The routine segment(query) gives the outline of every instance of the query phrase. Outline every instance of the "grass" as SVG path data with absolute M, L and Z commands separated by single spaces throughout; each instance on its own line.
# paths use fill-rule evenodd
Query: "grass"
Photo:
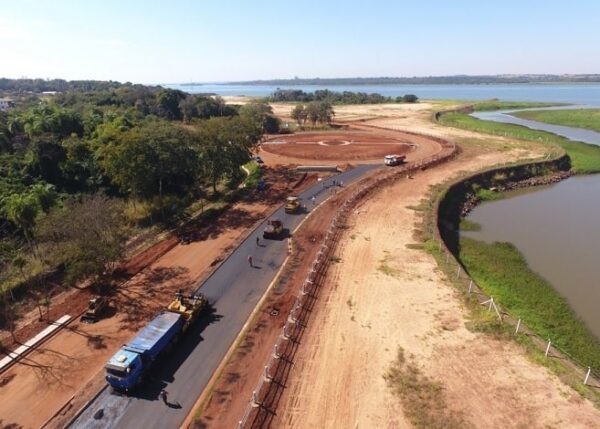
M 460 238 L 460 258 L 472 277 L 488 295 L 492 296 L 513 315 L 522 319 L 527 326 L 544 338 L 550 338 L 553 343 L 583 364 L 595 368 L 600 368 L 600 344 L 598 340 L 576 316 L 564 298 L 544 279 L 529 269 L 526 261 L 519 251 L 511 243 L 486 243 L 465 237 Z
M 600 132 L 600 109 L 569 109 L 565 110 L 538 110 L 515 112 L 510 114 L 523 119 L 533 120 L 546 123 L 573 127 L 587 129 Z
M 243 165 L 249 172 L 248 176 L 244 183 L 245 187 L 249 189 L 253 189 L 257 187 L 258 183 L 262 177 L 262 171 L 259 164 L 253 160 Z
M 460 230 L 463 231 L 479 231 L 481 230 L 481 226 L 479 223 L 471 221 L 465 218 L 462 218 L 460 222 Z
M 580 142 L 575 142 L 560 136 L 555 135 L 544 131 L 534 130 L 518 125 L 499 123 L 491 121 L 483 121 L 462 113 L 451 112 L 440 116 L 439 120 L 440 124 L 482 133 L 489 134 L 527 141 L 538 142 L 559 147 L 566 151 L 571 159 L 572 167 L 573 171 L 578 174 L 595 173 L 600 172 L 600 146 L 592 145 Z
M 403 349 L 399 347 L 397 357 L 383 377 L 387 385 L 401 400 L 402 406 L 405 414 L 415 428 L 441 428 L 453 429 L 473 427 L 465 419 L 462 413 L 451 410 L 448 406 L 443 386 L 440 382 L 433 380 L 426 376 L 412 363 L 406 360 Z
M 475 111 L 489 111 L 507 109 L 518 109 L 533 108 L 544 107 L 557 106 L 568 105 L 565 103 L 531 102 L 506 101 L 494 100 L 486 100 L 474 104 Z

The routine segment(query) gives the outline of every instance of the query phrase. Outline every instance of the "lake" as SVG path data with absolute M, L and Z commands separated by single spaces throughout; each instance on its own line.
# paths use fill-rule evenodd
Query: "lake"
M 461 232 L 467 236 L 488 242 L 503 241 L 513 243 L 525 257 L 530 268 L 549 281 L 558 292 L 566 298 L 575 312 L 595 335 L 600 339 L 600 312 L 598 308 L 600 301 L 600 265 L 597 260 L 600 255 L 600 174 L 573 177 L 554 185 L 506 193 L 506 199 L 484 203 L 478 206 L 466 217 L 470 220 L 479 223 L 483 228 L 477 232 Z M 473 115 L 479 118 L 517 124 L 557 133 L 573 140 L 585 141 L 594 144 L 600 144 L 600 133 L 569 127 L 559 127 L 534 121 L 525 121 L 501 112 L 478 112 Z
M 245 95 L 250 96 L 267 96 L 274 92 L 278 87 L 286 89 L 300 89 L 306 92 L 311 92 L 321 89 L 327 89 L 340 92 L 345 91 L 375 93 L 379 93 L 385 96 L 395 97 L 407 94 L 414 94 L 423 99 L 439 99 L 478 100 L 496 98 L 509 101 L 531 101 L 571 103 L 594 106 L 600 106 L 600 84 L 593 83 L 567 84 L 492 84 L 464 85 L 451 84 L 429 85 L 348 85 L 328 86 L 306 85 L 290 86 L 258 85 L 237 85 L 209 83 L 200 85 L 162 84 L 166 87 L 178 89 L 191 93 L 212 93 L 227 96 Z
M 509 192 L 506 199 L 483 203 L 475 208 L 466 218 L 481 225 L 481 231 L 461 232 L 466 236 L 487 242 L 502 241 L 513 243 L 525 257 L 530 268 L 549 281 L 558 292 L 566 298 L 573 309 L 595 335 L 600 339 L 600 266 L 599 262 L 600 250 L 600 176 L 596 175 L 574 177 L 551 186 L 534 188 L 524 191 Z

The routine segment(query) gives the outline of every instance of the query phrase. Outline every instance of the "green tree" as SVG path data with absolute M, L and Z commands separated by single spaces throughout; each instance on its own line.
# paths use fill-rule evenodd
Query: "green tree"
M 239 111 L 239 115 L 250 119 L 257 123 L 261 124 L 262 132 L 272 134 L 279 132 L 280 120 L 274 116 L 272 107 L 265 101 L 255 101 L 242 106 Z
M 105 147 L 101 151 L 100 164 L 110 179 L 119 187 L 122 192 L 131 194 L 135 197 L 149 198 L 157 195 L 162 199 L 163 192 L 182 193 L 195 179 L 196 152 L 192 148 L 189 132 L 164 122 L 151 122 L 123 133 L 117 141 Z
M 305 105 L 301 104 L 298 104 L 292 109 L 291 114 L 291 118 L 295 120 L 298 124 L 300 127 L 304 126 L 306 119 L 307 121 L 308 116 L 307 111 Z
M 156 97 L 158 109 L 158 114 L 170 120 L 182 120 L 182 115 L 179 105 L 181 101 L 185 99 L 187 95 L 183 91 L 171 89 L 163 89 L 158 92 Z
M 206 178 L 212 186 L 214 192 L 216 192 L 218 182 L 223 179 L 234 181 L 242 176 L 240 166 L 248 161 L 251 153 L 262 137 L 262 125 L 251 118 L 245 117 L 234 117 L 230 118 L 213 118 L 203 121 L 199 130 L 196 135 L 196 147 L 201 168 Z
M 82 279 L 92 276 L 101 277 L 105 274 L 112 272 L 115 263 L 121 255 L 125 243 L 126 233 L 122 207 L 118 202 L 100 194 L 79 199 L 71 199 L 65 202 L 64 206 L 53 209 L 40 223 L 38 233 L 41 241 L 50 243 L 58 249 L 65 261 L 66 279 L 71 285 Z
M 28 193 L 24 194 L 12 194 L 5 198 L 3 206 L 6 217 L 10 221 L 22 231 L 26 239 L 30 244 L 32 243 L 35 221 L 39 211 L 39 203 L 34 195 Z

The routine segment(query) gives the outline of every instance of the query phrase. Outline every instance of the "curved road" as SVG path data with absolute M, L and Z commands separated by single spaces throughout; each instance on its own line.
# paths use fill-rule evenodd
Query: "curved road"
M 262 296 L 275 277 L 287 254 L 287 240 L 262 240 L 264 221 L 232 254 L 198 289 L 208 298 L 211 307 L 190 330 L 174 351 L 155 368 L 153 376 L 137 394 L 129 397 L 114 393 L 107 387 L 72 424 L 72 428 L 176 428 L 182 423 Z M 356 181 L 366 173 L 382 165 L 360 165 L 316 185 L 299 195 L 310 208 L 312 196 L 319 203 L 326 199 L 329 194 L 326 187 L 331 186 L 333 179 L 349 184 Z M 281 219 L 288 231 L 293 231 L 307 214 L 287 215 L 281 207 L 272 217 Z M 158 394 L 164 388 L 169 392 L 168 401 L 173 404 L 167 407 L 159 399 Z M 250 268 L 246 258 L 252 254 L 256 268 Z M 257 247 L 255 240 L 259 233 L 263 247 Z

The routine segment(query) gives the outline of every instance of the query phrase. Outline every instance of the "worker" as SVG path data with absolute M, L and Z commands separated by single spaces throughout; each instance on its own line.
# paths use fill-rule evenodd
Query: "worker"
M 260 240 L 258 236 L 256 238 L 256 244 L 258 248 L 260 245 Z
M 254 268 L 252 267 L 254 267 L 253 264 L 253 259 L 251 255 L 248 255 L 248 259 L 247 257 L 250 267 Z
M 160 397 L 166 406 L 167 404 L 168 406 L 168 402 L 167 397 L 168 393 L 164 388 L 160 393 Z
M 311 199 L 314 207 L 316 204 L 316 197 L 313 195 Z

